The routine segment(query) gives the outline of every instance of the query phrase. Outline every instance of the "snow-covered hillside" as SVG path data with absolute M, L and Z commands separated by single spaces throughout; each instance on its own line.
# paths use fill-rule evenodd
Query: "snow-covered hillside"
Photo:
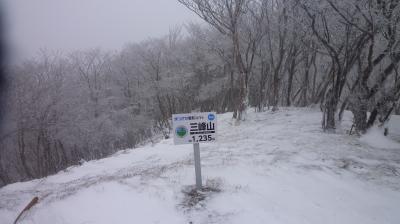
M 35 196 L 39 196 L 39 203 L 23 216 L 20 223 L 56 224 L 125 223 L 274 223 L 291 223 L 295 224 L 308 223 L 332 223 L 395 224 L 400 223 L 400 144 L 381 135 L 374 131 L 361 138 L 347 135 L 345 131 L 350 129 L 351 117 L 347 113 L 341 126 L 335 134 L 322 132 L 320 123 L 321 113 L 313 109 L 296 109 L 288 108 L 276 112 L 254 113 L 249 111 L 247 120 L 238 125 L 231 119 L 231 114 L 218 115 L 218 143 L 201 145 L 201 152 L 203 181 L 215 191 L 203 192 L 204 199 L 198 202 L 188 194 L 194 184 L 193 150 L 191 145 L 174 146 L 171 138 L 156 144 L 137 149 L 123 151 L 109 158 L 88 162 L 78 167 L 73 167 L 52 176 L 37 180 L 9 185 L 0 189 L 0 223 L 12 223 L 19 212 Z

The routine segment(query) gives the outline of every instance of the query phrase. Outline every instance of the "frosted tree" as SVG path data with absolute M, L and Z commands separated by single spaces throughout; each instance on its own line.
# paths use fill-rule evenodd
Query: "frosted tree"
M 229 36 L 230 37 L 233 50 L 233 60 L 238 70 L 239 74 L 238 84 L 239 90 L 238 96 L 235 105 L 234 117 L 239 120 L 243 119 L 243 115 L 248 105 L 248 80 L 251 73 L 251 69 L 253 65 L 254 54 L 261 34 L 253 31 L 263 31 L 261 30 L 250 30 L 250 32 L 245 33 L 240 29 L 243 25 L 244 18 L 247 12 L 250 11 L 249 15 L 254 15 L 259 18 L 261 14 L 256 11 L 257 7 L 254 7 L 253 4 L 260 4 L 260 2 L 244 0 L 231 0 L 227 1 L 219 0 L 179 0 L 181 3 L 194 12 L 204 20 L 218 30 L 222 34 Z M 247 46 L 243 46 L 242 37 L 247 34 L 248 39 Z

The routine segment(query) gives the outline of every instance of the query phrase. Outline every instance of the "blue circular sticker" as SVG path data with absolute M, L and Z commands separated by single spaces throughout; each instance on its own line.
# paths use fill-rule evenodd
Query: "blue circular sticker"
M 213 114 L 209 114 L 208 116 L 208 120 L 212 121 L 213 120 L 215 119 L 215 115 Z
M 186 136 L 188 131 L 187 130 L 184 126 L 181 126 L 177 127 L 175 131 L 177 136 L 181 138 L 185 137 Z

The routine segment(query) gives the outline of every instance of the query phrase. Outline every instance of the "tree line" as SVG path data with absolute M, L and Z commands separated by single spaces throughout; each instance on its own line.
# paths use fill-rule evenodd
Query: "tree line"
M 283 106 L 319 106 L 322 112 L 322 129 L 333 132 L 346 109 L 353 113 L 356 132 L 362 133 L 372 126 L 384 124 L 393 113 L 399 113 L 400 84 L 398 66 L 400 58 L 399 35 L 400 9 L 399 0 L 320 0 L 316 1 L 296 0 L 178 0 L 203 19 L 209 25 L 187 24 L 182 27 L 173 27 L 166 36 L 126 45 L 121 51 L 108 52 L 96 49 L 78 51 L 68 54 L 42 51 L 37 58 L 7 68 L 9 84 L 5 104 L 7 115 L 3 122 L 0 138 L 0 185 L 49 175 L 86 160 L 102 158 L 122 149 L 133 148 L 146 141 L 153 141 L 158 136 L 169 137 L 171 114 L 198 111 L 232 112 L 237 121 L 246 120 L 246 109 L 253 108 L 257 111 L 276 110 Z

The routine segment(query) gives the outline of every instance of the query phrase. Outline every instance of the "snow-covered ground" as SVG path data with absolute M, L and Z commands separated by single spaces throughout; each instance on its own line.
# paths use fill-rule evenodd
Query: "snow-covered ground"
M 23 216 L 20 223 L 54 224 L 125 223 L 270 223 L 278 224 L 283 223 L 301 224 L 306 223 L 331 223 L 400 224 L 400 144 L 383 136 L 376 129 L 361 138 L 347 135 L 345 131 L 350 129 L 351 119 L 348 113 L 337 133 L 323 133 L 320 127 L 321 113 L 313 109 L 303 109 L 285 108 L 275 113 L 270 112 L 258 113 L 248 112 L 247 119 L 238 126 L 231 119 L 231 114 L 218 115 L 218 143 L 201 145 L 202 168 L 203 180 L 209 186 L 220 191 L 204 192 L 204 199 L 196 204 L 188 194 L 194 183 L 193 149 L 191 145 L 173 146 L 172 139 L 164 140 L 157 144 L 137 149 L 123 151 L 109 158 L 88 162 L 78 167 L 73 167 L 47 178 L 9 185 L 0 189 L 0 223 L 12 223 L 15 217 L 34 196 L 39 196 L 39 203 Z
M 390 137 L 399 141 L 400 141 L 400 115 L 392 115 L 387 125 L 386 126 L 388 127 L 389 131 L 389 135 Z

